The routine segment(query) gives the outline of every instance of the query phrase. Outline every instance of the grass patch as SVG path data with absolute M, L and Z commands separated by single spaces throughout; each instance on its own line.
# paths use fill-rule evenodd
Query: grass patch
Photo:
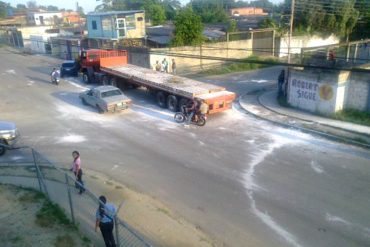
M 72 223 L 70 221 L 66 216 L 64 212 L 58 205 L 46 200 L 45 200 L 42 206 L 36 215 L 36 224 L 42 227 L 51 227 L 55 225 L 56 223 L 67 226 L 72 227 L 73 227 Z
M 75 245 L 75 243 L 73 239 L 70 235 L 66 234 L 65 235 L 57 236 L 57 238 L 56 238 L 54 246 L 57 247 L 74 247 Z
M 276 63 L 277 61 L 276 59 L 272 58 L 261 58 L 257 56 L 251 56 L 247 58 L 242 60 L 242 62 L 238 63 L 234 63 L 223 66 L 220 68 L 214 68 L 206 70 L 203 71 L 199 73 L 199 76 L 218 75 L 231 73 L 238 72 L 246 71 L 264 68 L 274 66 L 274 64 L 268 64 L 250 63 L 249 60 L 265 61 L 267 62 Z
M 14 244 L 18 243 L 24 240 L 23 239 L 21 236 L 17 236 L 12 238 L 11 237 L 10 242 L 12 242 Z
M 123 187 L 118 185 L 117 186 L 116 184 L 115 189 L 123 189 Z
M 169 216 L 170 216 L 170 212 L 166 209 L 162 208 L 157 208 L 157 211 L 161 212 Z
M 106 181 L 106 184 L 112 186 L 114 184 L 110 181 Z
M 349 109 L 347 110 L 343 110 L 338 112 L 333 115 L 333 118 L 338 120 L 350 122 L 368 126 L 370 126 L 370 113 L 366 112 L 362 112 L 357 110 Z
M 31 191 L 29 190 L 19 197 L 18 200 L 23 203 L 34 203 L 38 202 L 42 199 L 46 199 L 45 198 L 44 194 L 38 191 Z
M 91 243 L 90 239 L 85 236 L 81 236 L 83 237 L 81 238 L 84 243 L 86 244 L 90 244 Z
M 99 178 L 93 175 L 91 175 L 90 178 L 94 179 L 98 179 Z

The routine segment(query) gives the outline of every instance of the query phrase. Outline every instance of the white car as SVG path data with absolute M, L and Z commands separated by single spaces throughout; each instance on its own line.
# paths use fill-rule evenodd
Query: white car
M 100 113 L 121 111 L 127 109 L 131 103 L 131 101 L 120 89 L 113 86 L 100 86 L 84 92 L 79 95 L 83 103 L 83 104 L 92 106 L 97 108 Z

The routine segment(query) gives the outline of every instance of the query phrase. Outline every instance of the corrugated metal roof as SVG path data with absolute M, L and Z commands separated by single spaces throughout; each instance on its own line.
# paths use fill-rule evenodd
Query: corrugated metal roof
M 116 11 L 100 12 L 91 12 L 86 15 L 89 16 L 104 16 L 117 15 L 121 14 L 126 15 L 138 13 L 144 13 L 144 10 L 131 10 L 129 11 Z

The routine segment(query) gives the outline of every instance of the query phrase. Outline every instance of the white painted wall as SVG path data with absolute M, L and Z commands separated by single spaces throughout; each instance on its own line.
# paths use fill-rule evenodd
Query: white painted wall
M 62 18 L 62 13 L 60 12 L 31 12 L 27 14 L 27 19 L 30 24 L 33 24 L 38 26 L 41 25 L 54 25 L 54 16 L 57 16 L 58 18 Z M 41 23 L 41 19 L 43 19 L 44 24 Z
M 50 45 L 50 37 L 55 37 L 59 34 L 48 34 L 46 35 L 31 35 L 30 38 L 30 48 L 32 52 L 41 53 L 45 53 L 47 52 L 45 46 L 45 44 L 49 43 Z
M 295 54 L 300 54 L 301 52 L 301 48 L 306 48 L 323 46 L 327 45 L 338 44 L 340 41 L 336 36 L 332 35 L 331 36 L 325 39 L 322 38 L 317 36 L 298 36 L 292 37 L 291 42 L 291 48 L 290 53 Z M 280 48 L 279 57 L 282 57 L 287 56 L 288 52 L 288 36 L 285 36 L 280 38 Z

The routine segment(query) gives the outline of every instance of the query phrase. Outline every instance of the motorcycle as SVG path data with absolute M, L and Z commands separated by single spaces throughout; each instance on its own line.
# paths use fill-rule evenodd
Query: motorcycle
M 54 84 L 59 85 L 60 81 L 60 75 L 59 71 L 53 71 L 51 75 L 51 83 Z
M 189 116 L 190 118 L 190 113 L 187 113 L 186 111 L 186 107 L 184 106 L 182 106 L 180 112 L 176 112 L 174 116 L 174 120 L 178 123 L 182 123 L 188 121 Z M 206 119 L 207 119 L 206 115 L 200 115 L 198 114 L 196 118 L 194 114 L 191 120 L 191 122 L 199 126 L 204 126 L 206 123 Z

